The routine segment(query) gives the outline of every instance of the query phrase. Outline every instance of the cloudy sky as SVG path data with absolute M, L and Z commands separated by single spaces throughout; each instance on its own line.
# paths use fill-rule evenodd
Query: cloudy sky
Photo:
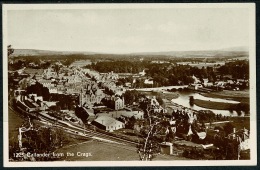
M 249 40 L 249 12 L 247 8 L 169 8 L 166 7 L 162 8 L 140 8 L 92 9 L 74 9 L 28 10 L 7 10 L 7 43 L 18 49 L 34 49 L 64 51 L 80 51 L 118 53 L 145 52 L 176 51 L 203 50 L 220 49 L 238 46 L 248 46 Z

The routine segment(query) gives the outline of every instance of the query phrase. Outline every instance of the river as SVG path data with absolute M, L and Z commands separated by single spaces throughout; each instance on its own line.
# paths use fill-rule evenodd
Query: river
M 232 112 L 228 110 L 221 110 L 209 109 L 201 107 L 198 106 L 194 104 L 193 106 L 190 105 L 189 100 L 190 96 L 192 96 L 195 98 L 193 99 L 198 99 L 202 100 L 218 102 L 232 103 L 234 104 L 239 103 L 239 102 L 231 100 L 222 99 L 218 98 L 213 98 L 202 96 L 201 94 L 193 92 L 177 92 L 179 95 L 179 97 L 175 99 L 172 99 L 171 101 L 179 105 L 181 105 L 185 107 L 191 108 L 195 110 L 210 110 L 214 112 L 216 114 L 220 114 L 224 116 L 238 116 L 237 112 L 233 111 Z M 241 116 L 244 116 L 244 114 L 243 112 Z

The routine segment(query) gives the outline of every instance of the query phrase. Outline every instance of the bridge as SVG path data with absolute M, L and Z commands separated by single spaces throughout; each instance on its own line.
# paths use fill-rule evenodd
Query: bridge
M 127 90 L 131 90 L 144 91 L 159 91 L 164 90 L 177 89 L 175 90 L 180 89 L 188 88 L 188 85 L 183 85 L 181 86 L 167 86 L 159 87 L 147 88 L 143 88 L 129 89 Z

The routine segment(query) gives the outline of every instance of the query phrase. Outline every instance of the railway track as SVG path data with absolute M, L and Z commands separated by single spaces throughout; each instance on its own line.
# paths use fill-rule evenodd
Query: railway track
M 85 129 L 82 127 L 73 125 L 67 122 L 65 122 L 61 120 L 59 120 L 47 114 L 39 113 L 37 116 L 32 113 L 27 112 L 18 107 L 17 108 L 24 114 L 26 114 L 30 116 L 40 120 L 43 123 L 47 125 L 50 125 L 55 126 L 61 128 L 66 132 L 70 134 L 81 136 L 81 137 L 92 138 L 96 140 L 103 141 L 112 142 L 110 143 L 115 143 L 126 146 L 127 145 L 137 147 L 135 146 L 139 143 L 124 139 L 99 132 L 96 132 L 91 130 Z M 13 108 L 10 109 L 14 110 Z

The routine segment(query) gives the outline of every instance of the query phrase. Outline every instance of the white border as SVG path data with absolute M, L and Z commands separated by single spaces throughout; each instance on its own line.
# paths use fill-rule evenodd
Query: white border
M 256 107 L 256 46 L 255 15 L 255 3 L 210 3 L 201 4 L 199 3 L 181 4 L 18 4 L 3 4 L 2 8 L 3 24 L 3 131 L 4 138 L 3 139 L 3 147 L 4 167 L 73 167 L 80 167 L 84 166 L 91 167 L 114 167 L 145 166 L 218 166 L 231 165 L 235 166 L 248 165 L 257 165 L 257 149 L 256 116 L 257 112 Z M 250 76 L 250 108 L 251 112 L 250 123 L 250 130 L 251 151 L 250 160 L 228 160 L 222 161 L 218 160 L 214 161 L 203 161 L 199 160 L 193 161 L 174 161 L 151 161 L 147 162 L 135 161 L 73 161 L 64 162 L 66 161 L 54 162 L 9 162 L 8 157 L 9 140 L 8 139 L 8 98 L 7 100 L 8 92 L 8 86 L 7 53 L 6 55 L 7 47 L 7 15 L 7 10 L 25 10 L 64 9 L 120 9 L 135 9 L 140 8 L 144 9 L 159 8 L 230 8 L 247 8 L 250 12 L 249 19 L 250 23 L 249 40 Z

